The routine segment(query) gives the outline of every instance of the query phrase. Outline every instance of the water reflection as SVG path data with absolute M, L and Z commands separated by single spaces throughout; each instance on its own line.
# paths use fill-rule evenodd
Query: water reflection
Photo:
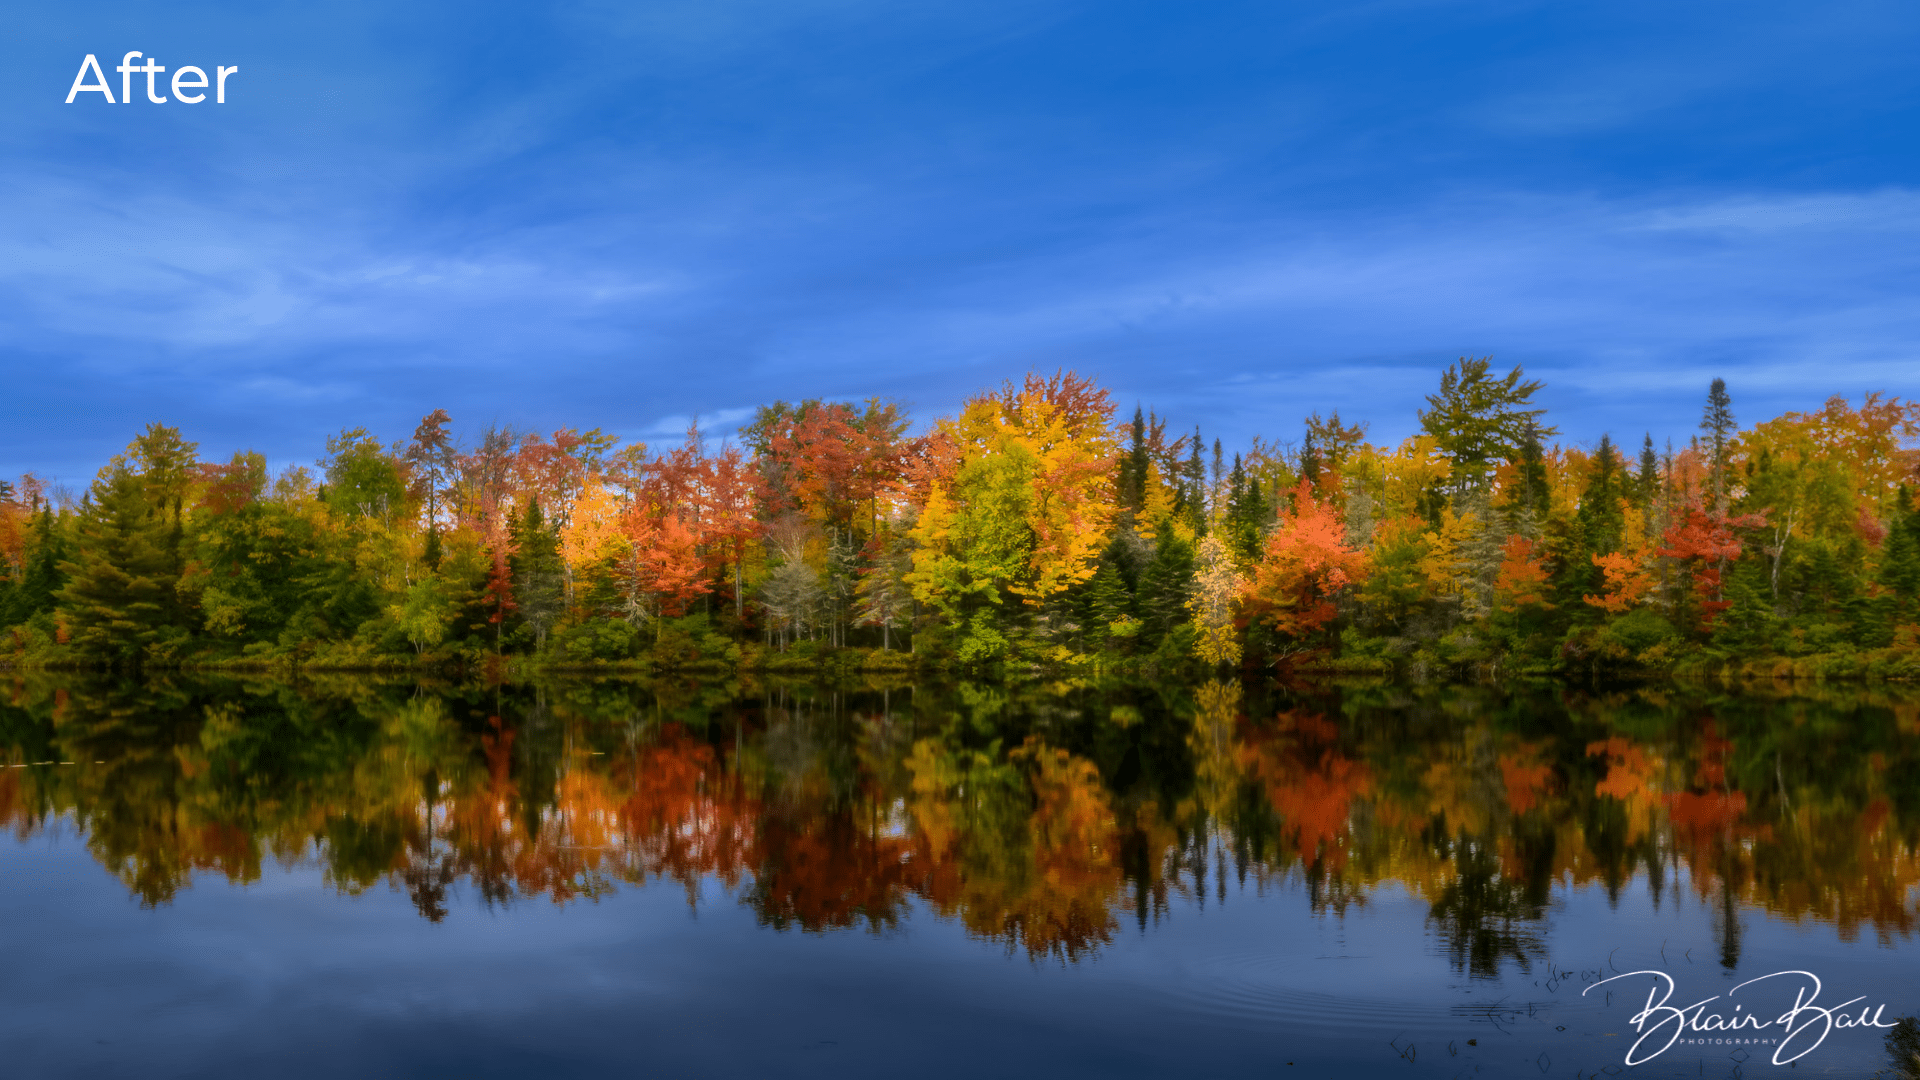
M 266 862 L 320 864 L 331 887 L 350 895 L 383 885 L 405 891 L 426 920 L 446 919 L 453 890 L 473 889 L 490 903 L 590 901 L 620 887 L 672 882 L 697 904 L 702 882 L 718 882 L 769 926 L 807 931 L 898 926 L 915 899 L 974 933 L 1035 957 L 1079 958 L 1109 942 L 1126 920 L 1150 927 L 1175 895 L 1218 902 L 1237 886 L 1302 881 L 1316 911 L 1334 916 L 1392 882 L 1427 901 L 1430 925 L 1457 969 L 1477 977 L 1542 963 L 1555 898 L 1571 886 L 1598 885 L 1619 902 L 1638 880 L 1657 909 L 1682 889 L 1714 909 L 1722 965 L 1738 968 L 1744 913 L 1757 909 L 1888 939 L 1910 935 L 1920 911 L 1920 700 L 1902 693 L 1849 689 L 1588 692 L 1465 688 L 1040 685 L 1022 687 L 579 681 L 459 687 L 332 678 L 299 683 L 173 679 L 134 684 L 37 675 L 14 681 L 0 719 L 0 817 L 22 839 L 65 819 L 80 825 L 93 856 L 145 904 L 165 904 L 200 873 L 253 882 Z

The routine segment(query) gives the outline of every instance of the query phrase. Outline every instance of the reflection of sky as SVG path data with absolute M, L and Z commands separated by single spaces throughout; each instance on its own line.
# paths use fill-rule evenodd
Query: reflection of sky
M 895 932 L 781 933 L 754 925 L 751 913 L 712 887 L 694 914 L 677 884 L 623 889 L 608 899 L 558 908 L 541 898 L 487 911 L 467 889 L 443 924 L 424 923 L 403 894 L 379 887 L 353 900 L 333 894 L 312 870 L 268 867 L 261 882 L 240 889 L 206 876 L 169 906 L 142 911 L 71 835 L 0 845 L 0 925 L 8 926 L 6 963 L 0 966 L 0 1050 L 14 1075 L 379 1076 L 457 1075 L 1276 1076 L 1292 1060 L 1301 1074 L 1449 1076 L 1476 1064 L 1482 1076 L 1568 1076 L 1618 1063 L 1627 1008 L 1580 1000 L 1578 981 L 1549 989 L 1547 964 L 1488 983 L 1452 971 L 1425 921 L 1426 904 L 1388 886 L 1342 916 L 1314 917 L 1300 887 L 1228 888 L 1224 903 L 1175 900 L 1171 915 L 1141 932 L 1129 921 L 1097 958 L 1071 966 L 1010 956 L 917 907 Z M 1725 991 L 1707 909 L 1691 894 L 1656 911 L 1639 883 L 1610 908 L 1601 889 L 1576 890 L 1553 911 L 1547 949 L 1554 969 L 1664 967 L 1694 999 Z M 1749 913 L 1741 977 L 1803 966 L 1837 990 L 1908 1013 L 1919 1007 L 1901 949 L 1838 942 L 1830 927 Z M 1866 1072 L 1882 1063 L 1878 1036 L 1841 1031 L 1801 1064 Z M 1677 1047 L 1635 1075 L 1725 1075 L 1726 1051 L 1687 1054 Z M 1412 1069 L 1386 1043 L 1415 1047 Z
M 0 474 L 35 468 L 78 482 L 148 419 L 178 421 L 214 455 L 251 444 L 278 460 L 313 457 L 327 431 L 358 422 L 394 438 L 441 404 L 468 430 L 485 421 L 599 427 L 656 440 L 696 413 L 724 427 L 773 397 L 898 395 L 929 414 L 1026 367 L 1076 366 L 1210 434 L 1293 436 L 1304 412 L 1335 407 L 1397 438 L 1440 364 L 1470 351 L 1530 366 L 1570 437 L 1688 435 L 1707 380 L 1724 373 L 1745 419 L 1874 388 L 1912 394 L 1916 234 L 1914 9 L 1890 4 L 1152 4 L 1050 0 L 880 5 L 850 0 L 655 0 L 642 4 L 133 4 L 14 10 L 0 55 L 0 352 Z M 61 104 L 85 52 L 112 64 L 131 47 L 174 65 L 240 64 L 228 106 Z

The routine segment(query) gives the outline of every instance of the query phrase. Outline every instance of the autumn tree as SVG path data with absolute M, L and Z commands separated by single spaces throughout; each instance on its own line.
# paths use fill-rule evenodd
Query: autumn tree
M 428 564 L 437 568 L 439 553 L 442 499 L 454 476 L 457 465 L 458 449 L 448 428 L 452 417 L 443 409 L 437 409 L 421 419 L 401 459 L 410 472 L 409 497 L 424 509 L 428 540 Z
M 1241 648 L 1236 636 L 1235 607 L 1240 591 L 1240 580 L 1227 546 L 1216 536 L 1208 536 L 1200 542 L 1196 560 L 1195 587 L 1189 606 L 1198 635 L 1196 653 L 1203 662 L 1217 666 L 1234 664 L 1239 659 Z
M 1331 622 L 1337 614 L 1336 599 L 1348 586 L 1364 582 L 1369 568 L 1365 553 L 1346 546 L 1343 523 L 1330 505 L 1315 499 L 1312 487 L 1304 478 L 1292 492 L 1292 511 L 1269 538 L 1262 559 L 1242 588 L 1242 598 L 1250 617 L 1269 626 L 1282 637 L 1297 639 L 1307 638 Z
M 912 534 L 915 545 L 913 585 L 916 598 L 941 612 L 962 634 L 961 656 L 972 661 L 1003 656 L 1008 646 L 1001 612 L 1012 603 L 1035 607 L 1092 575 L 1113 518 L 1111 406 L 1107 392 L 1075 374 L 1063 373 L 1047 378 L 1030 374 L 1024 383 L 971 401 L 957 420 L 945 422 L 940 434 L 958 449 L 955 468 L 948 477 L 935 480 Z

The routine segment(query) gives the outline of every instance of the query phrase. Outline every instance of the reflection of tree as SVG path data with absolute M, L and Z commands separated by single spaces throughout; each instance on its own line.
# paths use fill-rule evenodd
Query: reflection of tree
M 455 857 L 452 853 L 436 852 L 429 847 L 413 853 L 399 874 L 408 896 L 422 916 L 432 922 L 441 922 L 449 912 L 445 904 L 449 887 L 459 878 Z
M 803 817 L 777 814 L 762 820 L 758 862 L 750 902 L 764 923 L 782 929 L 819 930 L 857 926 L 863 921 L 873 929 L 895 924 L 904 913 L 905 900 L 912 872 L 910 846 L 904 837 L 888 834 L 872 819 L 857 822 L 851 812 Z
M 1338 745 L 1339 727 L 1321 715 L 1298 711 L 1283 713 L 1272 725 L 1249 730 L 1237 751 L 1242 774 L 1262 785 L 1281 823 L 1281 835 L 1296 859 L 1310 868 L 1338 875 L 1352 850 L 1344 841 L 1352 802 L 1370 791 L 1372 774 L 1367 765 L 1348 756 Z
M 1476 689 L 1282 689 L 1276 701 L 1227 681 L 1167 692 L 1075 686 L 922 688 L 599 683 L 428 689 L 333 677 L 296 687 L 264 682 L 119 684 L 34 676 L 0 704 L 0 752 L 7 764 L 71 760 L 74 765 L 0 769 L 0 821 L 25 838 L 66 817 L 84 827 L 90 851 L 146 904 L 165 903 L 198 872 L 251 882 L 267 859 L 314 862 L 343 894 L 386 884 L 407 894 L 425 919 L 446 919 L 463 878 L 485 902 L 594 899 L 620 884 L 672 879 L 697 900 L 703 882 L 727 887 L 771 926 L 809 930 L 894 926 L 915 896 L 971 932 L 1036 957 L 1080 958 L 1110 940 L 1122 911 L 1157 918 L 1171 893 L 1224 896 L 1229 873 L 1257 887 L 1288 878 L 1304 885 L 1317 912 L 1336 914 L 1391 880 L 1429 902 L 1431 923 L 1462 970 L 1479 977 L 1538 957 L 1555 890 L 1598 884 L 1618 902 L 1630 881 L 1684 880 L 1712 908 L 1724 964 L 1738 964 L 1743 913 L 1755 908 L 1890 937 L 1911 934 L 1920 915 L 1920 741 L 1911 737 L 1917 707 L 1885 690 L 1706 697 L 1674 690 L 1535 698 Z
M 971 932 L 1023 946 L 1030 956 L 1052 955 L 1071 960 L 1109 941 L 1116 922 L 1112 911 L 1122 896 L 1115 819 L 1097 770 L 1087 761 L 1032 738 L 997 764 L 997 754 L 959 750 L 929 739 L 916 744 L 911 761 L 919 857 L 926 864 L 917 888 L 941 914 L 959 918 Z
M 1530 970 L 1531 961 L 1544 957 L 1545 949 L 1539 922 L 1544 916 L 1551 883 L 1551 842 L 1526 852 L 1533 858 L 1505 858 L 1483 838 L 1450 834 L 1444 817 L 1435 819 L 1424 838 L 1436 855 L 1450 860 L 1454 874 L 1431 899 L 1429 921 L 1438 925 L 1455 966 L 1481 977 L 1496 977 L 1502 961 L 1511 959 L 1523 970 Z

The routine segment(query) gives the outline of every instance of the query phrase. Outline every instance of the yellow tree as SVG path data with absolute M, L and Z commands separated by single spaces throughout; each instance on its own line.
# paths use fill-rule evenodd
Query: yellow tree
M 914 529 L 914 571 L 907 577 L 917 599 L 941 612 L 954 625 L 965 626 L 962 656 L 982 659 L 1001 654 L 1006 645 L 998 614 L 1005 596 L 1035 607 L 1091 576 L 1117 511 L 1112 475 L 1117 451 L 1111 428 L 1112 407 L 1106 391 L 1070 372 L 1047 378 L 1029 374 L 1024 383 L 970 401 L 958 418 L 940 421 L 930 442 L 942 448 L 940 469 L 928 480 L 925 504 Z
M 1201 540 L 1196 553 L 1195 589 L 1187 604 L 1199 633 L 1196 649 L 1202 661 L 1214 665 L 1233 664 L 1239 660 L 1242 650 L 1235 634 L 1234 618 L 1240 583 L 1229 549 L 1217 536 L 1210 535 Z

